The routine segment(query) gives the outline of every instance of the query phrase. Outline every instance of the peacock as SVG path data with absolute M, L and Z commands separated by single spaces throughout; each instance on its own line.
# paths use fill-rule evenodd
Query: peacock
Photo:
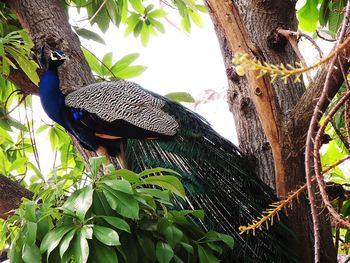
M 271 189 L 255 176 L 237 147 L 214 131 L 205 119 L 180 104 L 148 90 L 131 81 L 121 80 L 91 84 L 65 95 L 60 91 L 58 68 L 67 58 L 63 51 L 50 51 L 46 71 L 42 74 L 39 86 L 39 94 L 43 108 L 50 118 L 62 126 L 78 140 L 85 149 L 117 157 L 122 167 L 138 172 L 148 168 L 160 167 L 173 169 L 179 173 L 187 195 L 186 208 L 203 209 L 206 215 L 204 224 L 207 229 L 212 229 L 234 236 L 235 246 L 231 257 L 224 262 L 296 262 L 294 246 L 295 238 L 285 217 L 267 230 L 257 231 L 255 235 L 239 235 L 239 225 L 245 225 L 253 220 L 276 199 Z

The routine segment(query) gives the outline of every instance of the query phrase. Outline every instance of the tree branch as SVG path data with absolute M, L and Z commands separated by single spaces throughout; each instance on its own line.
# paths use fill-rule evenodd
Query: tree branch
M 32 94 L 38 94 L 39 91 L 37 86 L 32 82 L 30 80 L 21 68 L 16 69 L 12 68 L 11 67 L 10 72 L 10 73 L 7 79 L 18 87 L 23 93 L 27 95 Z M 42 69 L 38 69 L 37 71 L 39 76 L 41 75 L 42 71 Z
M 281 113 L 272 87 L 270 81 L 267 77 L 258 78 L 258 72 L 254 71 L 249 71 L 246 75 L 250 92 L 250 96 L 254 104 L 257 111 L 267 138 L 270 144 L 273 153 L 276 177 L 276 190 L 278 196 L 286 196 L 287 193 L 285 180 L 285 173 L 282 156 L 282 148 L 280 142 L 280 125 Z M 207 4 L 215 21 L 214 22 L 225 34 L 231 50 L 234 54 L 236 52 L 247 53 L 253 57 L 260 56 L 259 52 L 250 39 L 247 33 L 237 9 L 231 1 L 224 1 L 206 0 Z
M 301 135 L 305 135 L 309 126 L 309 123 L 311 118 L 318 99 L 321 95 L 322 91 L 326 78 L 327 73 L 329 69 L 330 63 L 329 63 L 320 69 L 314 78 L 314 81 L 310 85 L 303 95 L 300 100 L 288 116 L 294 123 L 294 131 Z M 350 44 L 344 48 L 340 55 L 338 60 L 334 63 L 334 70 L 332 74 L 332 81 L 329 83 L 327 91 L 327 96 L 329 99 L 333 98 L 340 88 L 344 81 L 343 75 L 341 69 L 342 67 L 346 73 L 350 68 L 350 61 L 346 58 L 350 56 Z M 323 112 L 326 110 L 326 104 L 319 109 Z
M 17 183 L 2 175 L 0 175 L 0 218 L 5 219 L 12 215 L 13 210 L 19 207 L 22 198 L 24 197 L 30 199 L 33 197 L 33 193 L 30 191 L 21 186 Z

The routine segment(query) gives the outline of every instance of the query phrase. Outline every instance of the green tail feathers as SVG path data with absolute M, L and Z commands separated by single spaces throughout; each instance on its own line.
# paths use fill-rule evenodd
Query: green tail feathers
M 228 262 L 296 262 L 294 246 L 295 240 L 292 232 L 286 225 L 286 221 L 284 217 L 267 230 L 258 230 L 255 235 L 247 234 L 240 235 L 238 228 L 242 225 L 246 225 L 262 213 L 264 209 L 276 199 L 270 188 L 254 176 L 251 167 L 247 166 L 243 156 L 234 145 L 216 133 L 203 118 L 175 102 L 167 101 L 164 110 L 176 119 L 179 124 L 180 128 L 176 136 L 170 139 L 158 140 L 128 140 L 125 154 L 127 163 L 132 170 L 139 171 L 149 168 L 160 167 L 173 169 L 181 175 L 181 180 L 186 190 L 189 203 L 187 208 L 202 209 L 206 212 L 204 224 L 206 228 L 232 235 L 235 240 L 233 255 L 228 255 L 229 259 L 223 261 Z

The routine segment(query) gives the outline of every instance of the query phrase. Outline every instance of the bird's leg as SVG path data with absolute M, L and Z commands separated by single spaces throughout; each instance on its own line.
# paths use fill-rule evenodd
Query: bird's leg
M 105 156 L 106 158 L 106 165 L 103 165 L 103 172 L 104 174 L 108 174 L 110 171 L 107 165 L 110 164 L 109 158 L 108 157 L 108 153 L 106 148 L 102 146 L 100 146 L 95 150 L 97 151 L 95 151 L 98 156 Z
M 121 142 L 120 145 L 120 152 L 114 157 L 116 158 L 121 169 L 128 169 L 128 167 L 125 161 L 125 146 L 124 142 Z

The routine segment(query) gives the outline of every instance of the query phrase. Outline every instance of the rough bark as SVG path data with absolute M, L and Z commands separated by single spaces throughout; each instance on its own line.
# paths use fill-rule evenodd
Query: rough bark
M 73 32 L 68 20 L 68 18 L 64 11 L 59 0 L 3 0 L 11 9 L 15 13 L 23 28 L 27 30 L 33 41 L 39 56 L 40 49 L 44 46 L 48 49 L 58 49 L 63 50 L 69 59 L 59 68 L 61 90 L 66 93 L 78 88 L 96 82 L 81 50 L 78 36 Z M 26 76 L 22 70 L 11 70 L 9 80 L 16 84 L 25 94 L 38 94 L 38 89 Z M 0 205 L 4 204 L 4 209 L 12 210 L 18 207 L 19 202 L 8 203 L 6 199 L 10 199 L 10 192 L 6 192 L 7 194 L 0 195 Z M 97 154 L 86 150 L 72 137 L 73 142 L 75 147 L 81 155 L 85 162 L 91 157 Z M 14 200 L 21 200 L 18 196 L 22 196 L 14 191 Z M 111 162 L 118 165 L 115 159 L 110 159 Z M 43 72 L 39 70 L 39 74 Z
M 6 176 L 0 175 L 0 218 L 5 219 L 12 215 L 12 210 L 18 207 L 19 207 L 22 198 L 24 197 L 29 199 L 33 197 L 33 193 L 26 189 L 22 187 L 17 183 L 12 181 L 8 178 Z
M 271 154 L 270 135 L 266 130 L 266 123 L 270 123 L 271 119 L 267 119 L 260 113 L 266 109 L 257 108 L 253 92 L 249 92 L 255 84 L 247 77 L 238 77 L 234 72 L 231 61 L 232 57 L 232 51 L 237 51 L 232 45 L 232 34 L 227 34 L 227 28 L 228 22 L 224 20 L 224 26 L 217 21 L 225 15 L 227 21 L 230 13 L 229 7 L 231 2 L 225 1 L 226 10 L 218 15 L 219 10 L 210 10 L 210 14 L 213 19 L 221 46 L 229 80 L 228 101 L 235 120 L 240 147 L 249 158 L 255 166 L 258 176 L 271 186 L 275 187 L 278 180 L 278 171 L 274 177 L 274 159 Z M 302 83 L 290 83 L 285 84 L 280 81 L 274 82 L 273 87 L 278 103 L 277 107 L 281 112 L 280 118 L 276 119 L 279 135 L 279 141 L 285 174 L 285 185 L 287 193 L 305 181 L 304 160 L 304 152 L 305 136 L 313 109 L 315 96 L 322 87 L 321 82 L 317 80 L 318 84 L 312 84 L 313 95 L 309 90 L 305 91 Z M 240 11 L 240 15 L 252 41 L 264 61 L 275 64 L 284 63 L 294 64 L 297 59 L 291 48 L 285 39 L 281 38 L 275 33 L 275 29 L 279 27 L 297 30 L 297 21 L 295 15 L 295 1 L 278 1 L 272 0 L 244 1 L 237 0 L 233 2 Z M 300 198 L 299 202 L 291 212 L 289 218 L 298 237 L 300 246 L 300 256 L 304 262 L 312 262 L 313 239 L 311 222 L 309 216 L 309 208 L 306 198 Z M 324 262 L 336 262 L 336 253 L 333 247 L 329 224 L 325 216 L 321 216 L 322 227 L 323 255 Z M 339 81 L 333 90 L 334 93 L 339 86 Z M 206 0 L 209 4 L 214 1 Z M 235 43 L 239 46 L 243 43 Z M 341 81 L 341 76 L 337 79 Z

